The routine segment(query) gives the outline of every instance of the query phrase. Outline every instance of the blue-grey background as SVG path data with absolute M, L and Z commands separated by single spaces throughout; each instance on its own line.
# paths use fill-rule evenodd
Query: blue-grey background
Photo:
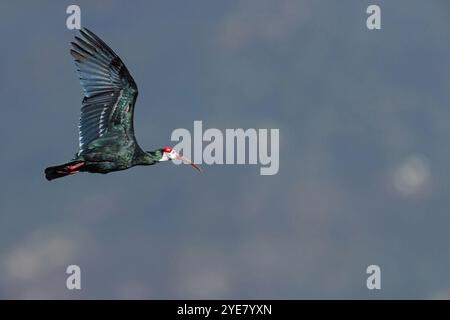
M 1 137 L 0 142 L 0 298 L 206 298 L 450 298 L 450 197 L 450 2 L 442 0 L 346 1 L 325 0 L 151 1 L 1 1 L 0 6 L 1 51 L 0 56 Z M 275 176 L 260 176 L 258 165 L 208 165 L 201 176 L 186 166 L 175 166 L 169 163 L 106 175 L 81 174 L 47 183 L 43 174 L 44 167 L 68 161 L 77 150 L 77 125 L 82 94 L 68 46 L 76 32 L 66 29 L 66 7 L 74 2 L 82 7 L 82 23 L 103 38 L 123 59 L 140 88 L 135 120 L 136 134 L 141 145 L 148 150 L 170 145 L 170 133 L 177 128 L 193 129 L 193 120 L 203 120 L 203 128 L 280 128 L 280 172 Z M 82 291 L 68 291 L 65 286 L 67 265 L 78 264 L 82 271 Z M 367 5 L 378 4 L 382 10 L 382 31 L 370 31 L 365 27 Z M 375 263 L 382 269 L 382 291 L 369 291 L 366 287 L 366 268 Z

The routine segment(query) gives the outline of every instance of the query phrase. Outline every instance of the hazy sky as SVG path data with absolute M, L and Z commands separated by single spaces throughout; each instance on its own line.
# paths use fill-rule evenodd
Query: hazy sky
M 0 8 L 1 47 L 0 54 L 0 87 L 2 118 L 0 147 L 0 298 L 204 298 L 450 298 L 450 232 L 450 144 L 450 1 L 399 0 L 393 1 L 331 0 L 151 1 L 1 1 Z M 257 165 L 205 165 L 202 176 L 187 167 L 167 163 L 105 175 L 81 174 L 50 182 L 44 179 L 43 168 L 70 160 L 79 147 L 77 127 L 82 93 L 68 46 L 76 32 L 66 28 L 66 6 L 75 3 L 81 6 L 82 23 L 106 41 L 124 61 L 140 89 L 136 108 L 135 128 L 138 141 L 146 151 L 173 144 L 169 137 L 175 128 L 193 129 L 193 120 L 202 120 L 204 128 L 280 128 L 280 169 L 277 175 L 261 176 Z M 82 267 L 82 291 L 67 291 L 65 268 L 72 263 Z M 377 3 L 382 9 L 382 30 L 371 31 L 366 28 L 366 7 Z M 381 266 L 382 290 L 370 292 L 366 287 L 366 267 L 372 264 Z

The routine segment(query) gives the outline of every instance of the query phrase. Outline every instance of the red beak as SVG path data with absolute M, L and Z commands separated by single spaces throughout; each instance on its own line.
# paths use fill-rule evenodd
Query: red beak
M 187 158 L 178 154 L 176 158 L 178 160 L 184 161 L 185 162 L 191 165 L 192 167 L 200 172 L 202 171 L 198 165 L 197 165 Z

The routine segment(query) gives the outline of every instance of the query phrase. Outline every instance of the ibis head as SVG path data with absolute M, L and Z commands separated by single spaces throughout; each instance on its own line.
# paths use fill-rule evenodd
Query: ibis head
M 176 150 L 168 146 L 161 149 L 162 157 L 157 161 L 161 162 L 165 161 L 180 160 L 191 165 L 194 168 L 200 172 L 201 170 L 199 166 L 198 166 L 190 160 L 182 155 L 179 154 Z

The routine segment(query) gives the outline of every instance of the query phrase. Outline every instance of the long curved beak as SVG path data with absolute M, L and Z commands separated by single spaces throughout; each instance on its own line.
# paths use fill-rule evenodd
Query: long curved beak
M 202 172 L 201 168 L 197 165 L 187 158 L 181 155 L 177 154 L 176 159 L 179 160 L 180 160 L 189 164 L 195 169 L 199 171 L 200 172 Z

